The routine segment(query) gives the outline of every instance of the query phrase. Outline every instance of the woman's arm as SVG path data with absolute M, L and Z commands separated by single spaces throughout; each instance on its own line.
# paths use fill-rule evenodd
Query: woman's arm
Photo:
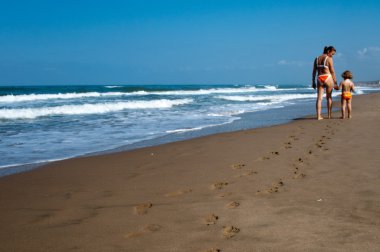
M 331 57 L 329 57 L 327 61 L 328 62 L 328 66 L 333 79 L 335 86 L 337 83 L 337 81 L 334 68 L 333 63 L 333 61 Z
M 316 68 L 317 64 L 317 57 L 314 61 L 313 67 L 312 78 L 312 86 L 315 90 L 316 86 L 316 81 L 315 83 L 316 74 L 317 66 Z

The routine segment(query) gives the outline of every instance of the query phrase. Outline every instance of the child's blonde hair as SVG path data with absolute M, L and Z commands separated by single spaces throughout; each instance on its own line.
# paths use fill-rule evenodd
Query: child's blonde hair
M 342 76 L 343 79 L 352 79 L 353 78 L 353 74 L 349 71 L 347 70 L 343 72 L 341 76 Z

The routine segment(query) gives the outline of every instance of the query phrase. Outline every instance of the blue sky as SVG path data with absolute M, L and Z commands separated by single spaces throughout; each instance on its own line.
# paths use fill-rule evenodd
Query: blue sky
M 323 1 L 228 1 L 220 0 L 168 1 L 164 0 L 150 1 L 81 0 L 51 1 L 10 1 L 0 0 L 0 85 L 77 84 L 157 84 L 161 83 L 178 84 L 221 84 L 225 83 L 240 84 L 310 84 L 312 60 L 320 54 L 325 45 L 333 45 L 338 50 L 334 61 L 338 75 L 346 69 L 352 70 L 355 80 L 380 80 L 380 1 Z

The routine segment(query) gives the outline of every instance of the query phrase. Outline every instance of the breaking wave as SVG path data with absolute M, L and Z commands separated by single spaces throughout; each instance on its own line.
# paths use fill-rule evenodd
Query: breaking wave
M 31 108 L 9 109 L 0 109 L 0 119 L 33 119 L 39 117 L 45 116 L 62 115 L 72 115 L 95 114 L 99 114 L 111 112 L 119 111 L 127 109 L 155 109 L 170 108 L 174 106 L 186 104 L 193 102 L 193 99 L 179 99 L 175 100 L 159 99 L 161 100 L 141 101 L 118 102 L 112 103 L 84 104 L 78 105 L 66 105 L 53 107 Z

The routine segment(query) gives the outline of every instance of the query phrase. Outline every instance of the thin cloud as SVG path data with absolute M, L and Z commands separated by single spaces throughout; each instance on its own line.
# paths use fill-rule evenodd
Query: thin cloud
M 373 47 L 366 47 L 357 51 L 357 54 L 359 58 L 367 58 L 380 57 L 380 47 L 375 46 Z
M 277 64 L 281 66 L 295 66 L 299 67 L 308 66 L 312 64 L 313 63 L 302 61 L 290 61 L 282 59 L 283 60 L 278 61 Z

